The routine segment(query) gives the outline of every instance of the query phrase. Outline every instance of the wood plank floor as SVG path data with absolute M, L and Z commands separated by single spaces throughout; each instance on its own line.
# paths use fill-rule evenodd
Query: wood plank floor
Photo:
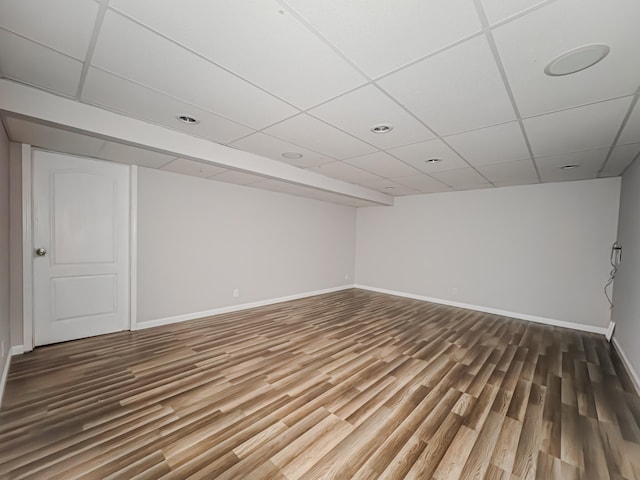
M 0 477 L 5 478 L 70 479 L 198 478 L 209 479 L 485 479 L 640 480 L 640 401 L 617 356 L 602 337 L 490 315 L 354 289 L 252 310 L 136 332 L 125 332 L 46 347 L 13 359 L 0 420 Z

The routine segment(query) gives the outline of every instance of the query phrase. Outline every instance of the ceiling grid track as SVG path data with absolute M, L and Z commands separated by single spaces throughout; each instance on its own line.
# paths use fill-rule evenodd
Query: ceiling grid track
M 626 126 L 638 102 L 640 95 L 640 87 L 639 87 L 623 119 L 611 146 L 608 152 L 604 162 L 598 172 L 598 176 L 599 178 L 607 165 L 612 154 L 617 145 L 616 145 Z
M 290 102 L 269 91 L 263 87 L 251 81 L 239 74 L 221 64 L 217 63 L 193 49 L 175 40 L 132 17 L 112 8 L 109 9 L 116 14 L 121 16 L 145 29 L 183 49 L 212 65 L 219 68 L 242 81 L 286 104 L 299 112 L 299 113 L 291 116 L 295 116 L 302 111 L 301 109 Z M 216 112 L 212 112 L 219 116 L 220 114 Z
M 69 7 L 7 2 L 0 9 L 0 78 L 0 89 L 7 94 L 16 90 L 9 80 L 34 87 L 33 94 L 19 93 L 24 104 L 0 98 L 0 118 L 11 139 L 43 148 L 59 148 L 67 153 L 128 162 L 168 171 L 244 184 L 262 177 L 265 189 L 293 192 L 307 180 L 314 190 L 327 190 L 315 176 L 346 183 L 336 190 L 366 195 L 396 196 L 588 179 L 621 174 L 639 155 L 640 65 L 632 61 L 639 35 L 631 19 L 640 15 L 640 5 L 629 0 L 615 9 L 593 0 L 476 0 L 455 6 L 447 1 L 361 4 L 330 0 L 320 3 L 297 0 L 266 0 L 257 4 L 197 2 L 193 4 L 116 0 L 71 1 Z M 139 131 L 119 129 L 115 124 L 136 119 Z M 32 99 L 40 98 L 49 108 L 32 108 Z M 178 123 L 179 116 L 195 118 L 190 126 Z M 50 92 L 59 99 L 37 96 L 36 90 Z M 100 117 L 114 123 L 101 127 L 93 121 Z M 591 64 L 586 63 L 598 49 L 604 53 Z M 52 105 L 69 110 L 56 117 Z M 607 57 L 601 66 L 581 72 Z M 86 122 L 77 123 L 77 116 L 87 114 Z M 605 12 L 612 22 L 600 22 Z M 388 135 L 376 128 L 386 124 Z
M 338 48 L 321 34 L 317 29 L 294 9 L 283 0 L 275 0 L 281 5 L 294 15 L 307 29 L 313 33 L 362 75 L 368 79 L 368 83 L 352 89 L 352 91 L 362 88 L 367 85 L 373 85 L 397 105 L 421 124 L 425 127 L 453 151 L 478 174 L 494 187 L 494 185 L 461 155 L 454 149 L 428 125 L 409 110 L 401 103 L 377 84 L 377 80 L 381 79 L 395 72 L 403 69 L 420 62 L 432 56 L 450 49 L 482 34 L 482 31 L 467 36 L 453 43 L 419 58 L 394 70 L 374 79 L 368 76 L 363 70 Z M 385 152 L 405 164 L 423 173 L 438 183 L 452 187 L 444 182 L 432 176 L 425 172 L 422 172 L 412 165 L 387 152 Z M 351 92 L 346 92 L 312 107 L 304 111 L 306 112 L 343 96 Z M 324 122 L 333 127 L 351 136 L 368 144 L 381 151 L 385 151 L 335 126 Z M 309 113 L 307 113 L 318 120 L 323 121 Z
M 502 79 L 508 96 L 513 108 L 522 134 L 538 179 L 538 182 L 542 182 L 542 179 L 528 135 L 524 126 L 523 120 L 508 79 L 494 39 L 491 30 L 487 29 L 485 35 L 491 51 Z M 488 27 L 489 23 L 485 12 L 480 0 L 474 0 L 475 6 L 483 26 Z
M 99 7 L 94 26 L 87 50 L 81 73 L 77 91 L 75 96 L 76 100 L 80 101 L 86 79 L 91 63 L 92 59 L 102 26 L 109 2 L 109 0 L 100 0 Z
M 21 33 L 5 27 L 0 27 L 0 31 L 5 31 L 23 39 L 29 42 L 66 57 L 73 60 L 79 60 L 79 59 L 65 52 L 46 44 L 32 38 Z
M 620 176 L 623 177 L 627 171 L 636 161 L 640 161 L 640 150 L 636 155 L 631 161 L 624 169 L 621 173 Z
M 401 108 L 435 135 L 435 137 L 441 141 L 467 164 L 473 170 L 490 184 L 496 186 L 484 175 L 461 154 L 446 140 L 446 138 L 441 136 L 401 103 L 379 85 L 375 84 L 378 89 L 396 103 Z M 425 172 L 423 173 L 436 181 L 444 184 L 452 188 L 455 188 L 432 176 Z M 402 161 L 401 159 L 388 152 L 387 153 L 397 159 Z
M 225 116 L 201 106 L 197 106 L 190 102 L 167 93 L 161 91 L 131 79 L 124 77 L 120 74 L 95 66 L 91 67 L 114 76 L 143 88 L 154 92 L 172 99 L 186 104 L 209 113 L 225 120 L 245 127 L 254 130 L 252 127 L 232 119 L 225 117 Z M 112 109 L 102 105 L 93 103 L 85 100 L 80 100 L 84 103 L 96 106 L 96 107 L 122 114 L 128 115 L 126 113 Z M 164 127 L 177 131 L 185 131 L 175 128 L 174 128 L 161 124 Z M 247 136 L 243 136 L 233 140 L 236 141 Z M 192 133 L 192 135 L 199 136 L 198 134 Z M 250 135 L 255 132 L 247 134 Z
M 479 0 L 474 0 L 482 25 L 482 30 L 473 34 L 466 36 L 459 40 L 374 78 L 369 77 L 365 72 L 346 55 L 321 34 L 317 29 L 284 0 L 275 0 L 294 15 L 307 29 L 313 33 L 361 74 L 369 80 L 368 85 L 370 83 L 431 132 L 458 156 L 473 170 L 491 185 L 496 186 L 451 145 L 431 127 L 417 116 L 404 105 L 378 84 L 377 82 L 393 74 L 453 48 L 481 35 L 485 35 L 489 43 L 509 97 L 511 101 L 533 165 L 538 181 L 542 181 L 537 164 L 534 159 L 534 154 L 512 91 L 508 81 L 494 41 L 491 33 L 493 29 L 500 27 L 536 10 L 540 9 L 559 0 L 548 0 L 490 26 Z M 364 86 L 362 85 L 307 109 L 303 113 L 330 102 Z M 455 189 L 449 185 L 425 172 L 421 172 L 435 181 Z M 385 152 L 408 166 L 415 167 L 390 153 Z M 511 122 L 502 122 L 497 124 L 479 127 L 478 129 L 486 128 Z M 456 134 L 465 133 L 472 130 L 457 131 Z M 355 138 L 364 141 L 355 136 L 350 135 Z M 284 119 L 277 124 L 289 119 Z M 336 129 L 335 125 L 330 125 Z

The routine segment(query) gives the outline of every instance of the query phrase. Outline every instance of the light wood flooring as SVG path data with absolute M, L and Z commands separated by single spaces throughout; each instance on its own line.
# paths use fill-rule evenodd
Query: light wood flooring
M 615 353 L 601 336 L 353 289 L 241 312 L 135 332 L 120 333 L 45 347 L 13 359 L 0 421 L 0 477 L 45 479 L 180 478 L 227 479 L 522 479 L 603 480 L 640 479 L 640 400 Z

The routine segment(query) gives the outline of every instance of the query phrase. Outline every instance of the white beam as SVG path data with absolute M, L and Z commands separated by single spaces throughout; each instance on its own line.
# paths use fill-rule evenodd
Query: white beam
M 283 181 L 385 205 L 393 205 L 393 197 L 359 186 L 327 177 L 323 175 L 260 156 L 221 145 L 205 139 L 118 114 L 5 79 L 0 79 L 0 111 L 10 114 L 35 120 L 64 129 L 111 141 L 122 143 L 188 159 L 207 162 L 219 166 Z

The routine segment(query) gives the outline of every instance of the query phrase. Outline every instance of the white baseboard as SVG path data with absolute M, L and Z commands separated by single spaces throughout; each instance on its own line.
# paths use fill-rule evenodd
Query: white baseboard
M 25 353 L 24 346 L 22 345 L 17 345 L 12 347 L 11 348 L 11 356 L 18 355 Z
M 10 364 L 12 354 L 11 349 L 7 349 L 6 355 L 3 359 L 3 367 L 2 372 L 0 378 L 0 406 L 2 405 L 2 401 L 5 387 L 7 380 Z
M 4 365 L 0 379 L 0 406 L 2 405 L 2 401 L 5 388 L 8 377 L 10 366 L 12 356 L 21 354 L 25 351 L 23 345 L 17 345 L 19 346 L 14 346 L 8 349 L 6 357 L 4 360 Z
M 366 290 L 398 296 L 424 301 L 483 312 L 549 325 L 605 335 L 608 328 L 588 325 L 558 320 L 526 314 L 516 312 L 506 311 L 488 307 L 474 305 L 458 302 L 419 295 L 362 285 L 357 284 L 353 287 Z
M 631 378 L 637 392 L 640 396 L 640 377 L 634 369 L 624 351 L 619 344 L 615 336 L 614 335 L 612 342 L 624 365 Z
M 176 323 L 196 319 L 244 310 L 298 299 L 330 293 L 355 287 L 351 284 L 332 288 L 270 299 L 254 302 L 217 308 L 209 310 L 174 316 L 156 319 L 142 322 L 138 322 L 134 329 L 138 330 Z

